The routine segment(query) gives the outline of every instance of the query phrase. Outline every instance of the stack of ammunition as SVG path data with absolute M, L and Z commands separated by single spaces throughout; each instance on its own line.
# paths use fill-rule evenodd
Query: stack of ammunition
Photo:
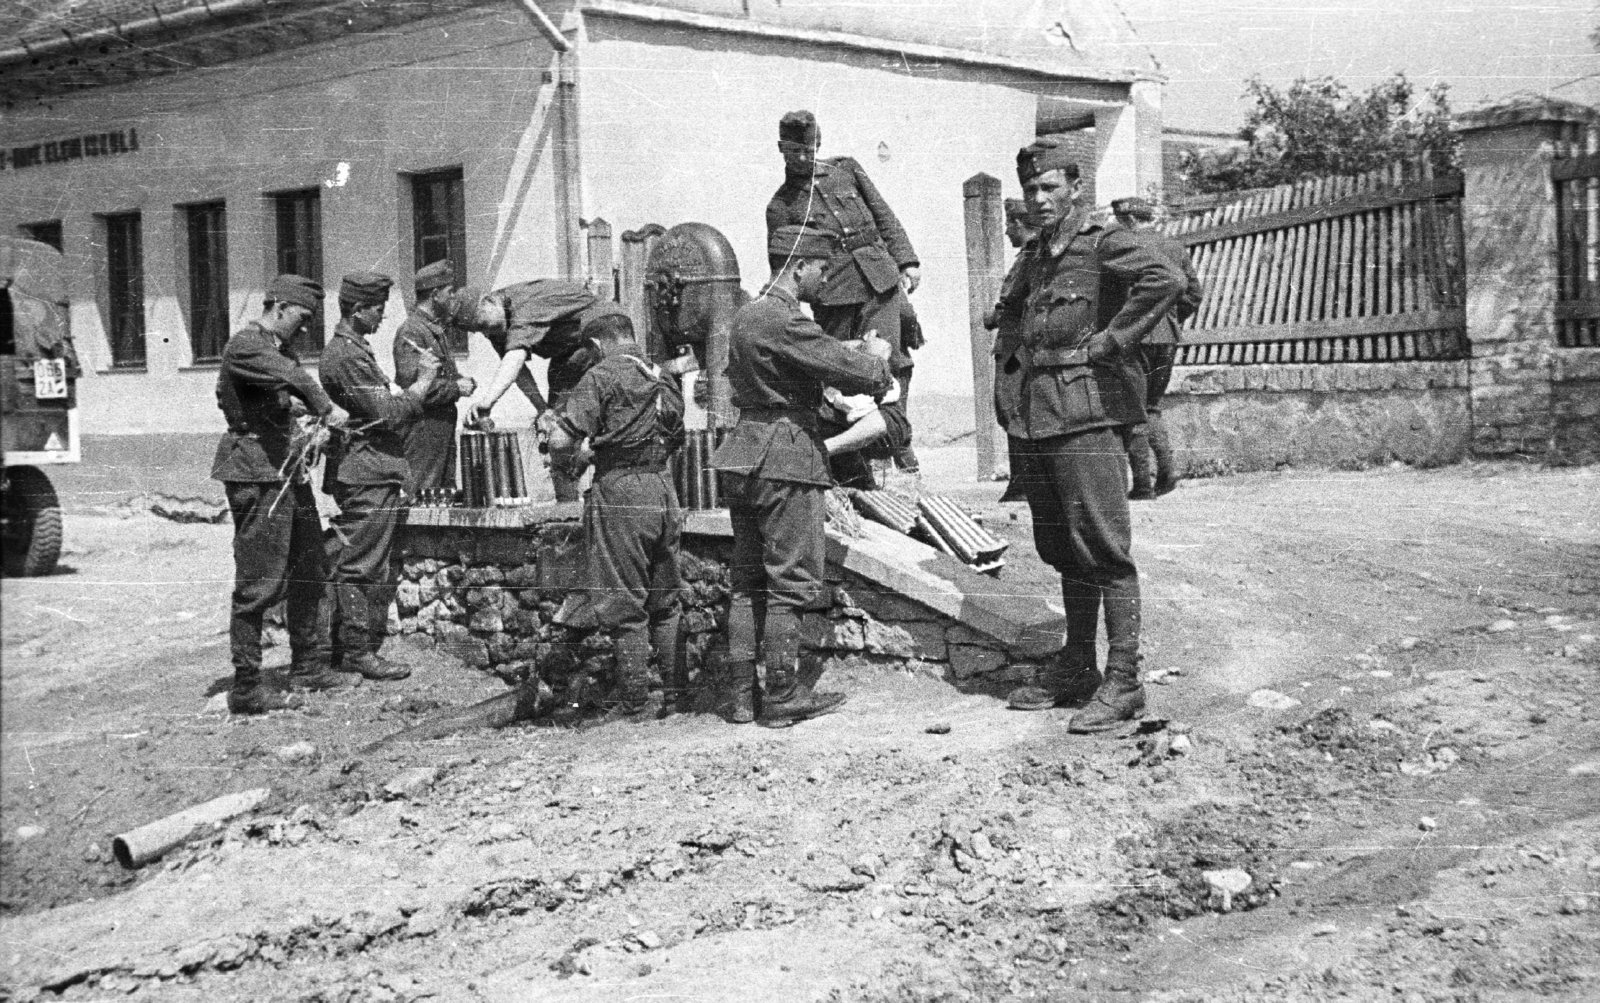
M 986 530 L 969 514 L 950 498 L 922 495 L 915 504 L 890 492 L 852 490 L 851 496 L 856 508 L 865 516 L 907 536 L 920 537 L 941 551 L 981 572 L 997 573 L 1004 564 L 1003 555 L 1009 544 Z
M 720 489 L 716 472 L 709 467 L 711 455 L 725 438 L 726 430 L 721 428 L 686 430 L 684 447 L 673 456 L 671 470 L 680 505 L 687 510 L 715 509 L 721 507 Z
M 462 430 L 460 441 L 462 487 L 467 508 L 483 508 L 527 505 L 531 503 L 518 436 L 517 432 L 481 431 Z

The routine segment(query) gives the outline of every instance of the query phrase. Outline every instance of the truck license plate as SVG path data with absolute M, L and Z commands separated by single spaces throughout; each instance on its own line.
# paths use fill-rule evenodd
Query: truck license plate
M 33 362 L 33 371 L 35 387 L 35 395 L 37 399 L 60 399 L 69 396 L 64 361 L 57 359 L 41 359 Z

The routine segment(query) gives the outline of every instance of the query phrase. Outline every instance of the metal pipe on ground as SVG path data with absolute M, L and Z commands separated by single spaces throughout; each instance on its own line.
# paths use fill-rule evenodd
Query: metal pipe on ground
M 124 868 L 132 870 L 159 858 L 204 829 L 253 810 L 269 797 L 270 789 L 260 788 L 223 796 L 190 808 L 112 838 L 113 855 Z

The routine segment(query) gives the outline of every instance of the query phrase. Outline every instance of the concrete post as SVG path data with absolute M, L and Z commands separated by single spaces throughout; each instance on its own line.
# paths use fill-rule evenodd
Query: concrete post
M 1161 85 L 1159 81 L 1137 81 L 1130 85 L 1129 100 L 1125 105 L 1095 110 L 1096 165 L 1095 170 L 1095 201 L 1103 207 L 1115 198 L 1137 195 L 1159 199 L 1162 191 Z
M 1002 185 L 999 179 L 980 173 L 967 180 L 963 186 L 969 297 L 969 320 L 975 411 L 977 480 L 992 481 L 1007 469 L 1002 448 L 1003 434 L 993 414 L 994 363 L 992 354 L 994 333 L 984 327 L 984 317 L 998 300 L 1004 265 Z
M 588 280 L 596 296 L 608 301 L 615 301 L 617 297 L 611 224 L 603 218 L 597 218 L 589 222 L 587 242 L 588 252 Z
M 1557 298 L 1557 221 L 1550 171 L 1556 141 L 1571 123 L 1596 120 L 1595 109 L 1534 97 L 1465 113 L 1456 118 L 1464 178 L 1463 217 L 1466 269 L 1466 320 L 1471 349 L 1472 449 L 1477 456 L 1524 456 L 1543 460 L 1551 454 L 1556 432 L 1553 410 L 1553 371 L 1558 349 L 1554 310 Z

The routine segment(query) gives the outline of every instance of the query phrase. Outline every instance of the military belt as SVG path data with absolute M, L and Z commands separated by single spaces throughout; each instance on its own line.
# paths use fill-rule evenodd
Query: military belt
M 875 232 L 865 232 L 854 234 L 847 234 L 841 239 L 845 249 L 851 251 L 862 248 L 878 245 L 882 243 L 880 236 Z
M 740 408 L 740 420 L 758 423 L 777 423 L 786 421 L 813 429 L 817 423 L 816 409 L 800 407 L 762 407 L 758 408 Z
M 1076 348 L 1074 349 L 1046 349 L 1034 350 L 1031 354 L 1031 361 L 1034 368 L 1085 366 L 1091 363 L 1087 348 Z

